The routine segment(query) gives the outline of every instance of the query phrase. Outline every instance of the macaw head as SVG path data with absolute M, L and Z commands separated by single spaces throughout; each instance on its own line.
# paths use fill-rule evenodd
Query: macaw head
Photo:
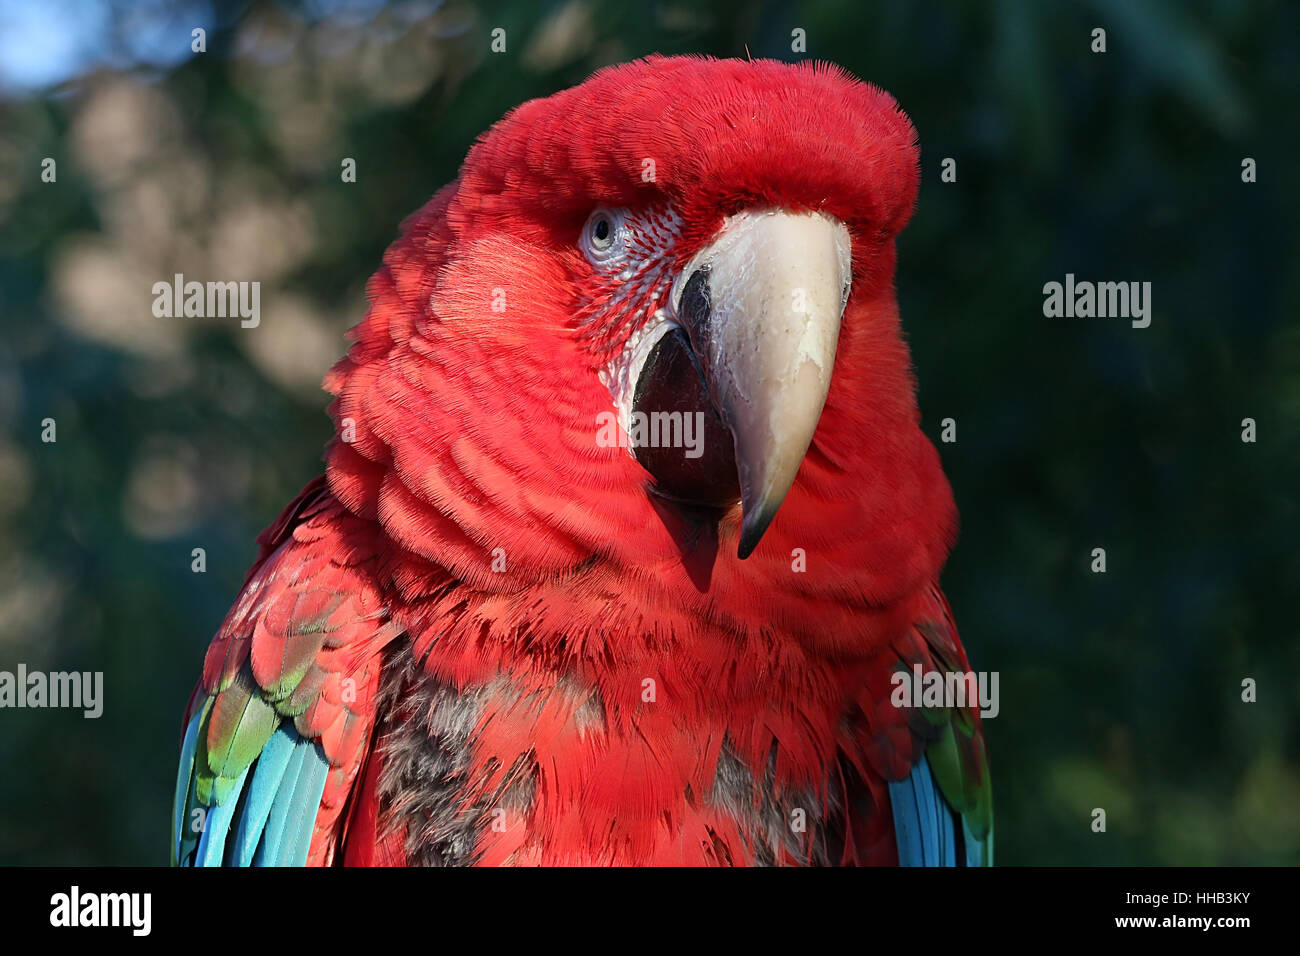
M 400 544 L 491 587 L 486 569 L 497 546 L 530 573 L 559 573 L 598 555 L 645 567 L 701 549 L 732 562 L 765 553 L 788 567 L 792 547 L 819 548 L 831 561 L 862 561 L 846 541 L 873 538 L 878 596 L 910 586 L 940 565 L 951 535 L 953 507 L 933 449 L 919 432 L 912 379 L 893 296 L 894 238 L 910 216 L 919 183 L 914 128 L 889 95 L 826 65 L 658 57 L 602 70 L 578 87 L 521 105 L 483 136 L 468 154 L 459 178 L 409 221 L 369 288 L 372 311 L 354 333 L 356 344 L 327 380 L 341 434 L 330 453 L 330 485 L 353 510 L 378 517 Z

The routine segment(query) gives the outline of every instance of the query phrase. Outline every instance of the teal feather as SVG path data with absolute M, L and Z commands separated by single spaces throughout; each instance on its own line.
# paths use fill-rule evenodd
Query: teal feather
M 176 866 L 188 853 L 185 836 L 188 831 L 187 824 L 187 809 L 191 791 L 190 783 L 193 774 L 195 753 L 199 729 L 203 718 L 202 707 L 192 718 L 187 728 L 183 741 L 174 798 L 173 815 L 173 830 L 175 837 L 171 845 L 171 865 Z
M 289 723 L 284 723 L 274 733 L 254 766 L 254 776 L 249 786 L 248 795 L 239 821 L 232 858 L 234 865 L 249 866 L 264 835 L 272 806 L 282 783 L 297 741 L 301 739 Z
M 262 837 L 253 860 L 253 866 L 272 866 L 276 865 L 289 814 L 293 807 L 293 795 L 310 745 L 302 737 L 297 737 L 270 810 Z
M 237 808 L 240 803 L 239 798 L 249 771 L 245 769 L 235 781 L 225 801 L 209 809 L 205 818 L 202 837 L 199 843 L 195 859 L 195 866 L 215 867 L 221 865 L 224 857 L 227 838 Z
M 956 866 L 956 845 L 953 812 L 936 786 L 928 761 L 923 757 L 906 779 L 888 784 L 900 866 Z
M 304 739 L 289 722 L 281 723 L 255 762 L 229 783 L 229 789 L 221 803 L 206 808 L 197 798 L 194 771 L 205 714 L 201 712 L 190 721 L 182 747 L 182 774 L 178 779 L 174 811 L 176 838 L 173 843 L 174 862 L 198 866 L 300 866 L 306 863 L 320 801 L 328 777 L 329 763 L 319 742 Z M 207 814 L 201 835 L 193 834 L 187 825 L 192 808 L 203 808 Z
M 301 866 L 306 862 L 315 820 L 326 781 L 329 765 L 323 750 L 318 743 L 304 739 L 291 730 L 294 741 L 293 751 L 288 759 L 268 815 L 262 839 L 253 858 L 254 866 Z
M 291 831 L 282 843 L 277 865 L 286 866 L 304 866 L 307 860 L 316 817 L 329 769 L 329 764 L 319 743 L 311 743 L 311 753 L 306 756 L 294 797 L 295 811 Z

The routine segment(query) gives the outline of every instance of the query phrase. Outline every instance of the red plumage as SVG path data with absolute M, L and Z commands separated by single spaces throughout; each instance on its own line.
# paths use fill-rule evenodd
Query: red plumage
M 380 791 L 394 727 L 436 719 L 385 661 L 408 644 L 422 677 L 478 703 L 451 807 L 477 820 L 473 859 L 484 864 L 806 862 L 818 854 L 786 836 L 755 832 L 761 803 L 815 810 L 828 862 L 877 863 L 897 860 L 885 782 L 907 776 L 935 734 L 913 713 L 890 705 L 891 675 L 901 667 L 968 669 L 936 580 L 957 527 L 954 503 L 935 450 L 922 433 L 893 291 L 894 237 L 910 216 L 918 184 L 913 127 L 888 95 L 828 66 L 658 58 L 604 70 L 577 88 L 520 106 L 473 147 L 458 178 L 409 220 L 367 288 L 371 305 L 347 355 L 325 379 L 339 436 L 328 449 L 326 479 L 313 483 L 262 538 L 263 554 L 206 658 L 203 689 L 218 700 L 246 663 L 266 699 L 295 698 L 297 731 L 320 740 L 332 766 L 310 850 L 310 862 L 397 863 L 408 857 L 410 823 Z M 812 443 L 771 527 L 747 561 L 736 558 L 741 506 L 707 521 L 648 495 L 646 471 L 625 449 L 595 443 L 593 422 L 612 405 L 600 373 L 667 291 L 655 286 L 622 310 L 601 310 L 612 291 L 573 245 L 587 215 L 596 207 L 672 208 L 682 224 L 670 260 L 680 270 L 738 210 L 758 206 L 820 211 L 846 224 L 852 239 L 852 294 L 844 311 L 831 384 Z M 719 793 L 722 760 L 751 775 L 752 808 Z

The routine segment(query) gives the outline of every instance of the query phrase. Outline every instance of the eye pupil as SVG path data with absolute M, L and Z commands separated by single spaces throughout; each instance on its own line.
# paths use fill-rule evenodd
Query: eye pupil
M 587 257 L 596 265 L 603 268 L 608 266 L 617 259 L 621 245 L 622 215 L 619 211 L 599 209 L 593 211 L 583 226 L 578 238 L 578 243 Z

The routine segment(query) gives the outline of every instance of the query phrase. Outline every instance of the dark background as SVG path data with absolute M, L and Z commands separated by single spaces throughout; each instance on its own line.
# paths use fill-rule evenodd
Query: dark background
M 330 429 L 318 383 L 364 310 L 363 286 L 402 219 L 451 178 L 473 138 L 518 102 L 577 83 L 599 66 L 653 52 L 791 58 L 791 30 L 806 29 L 808 58 L 828 59 L 893 92 L 919 129 L 923 170 L 918 212 L 899 242 L 899 299 L 919 375 L 923 422 L 937 442 L 942 418 L 956 418 L 958 442 L 938 445 L 963 515 L 963 534 L 943 579 L 975 669 L 1000 671 L 1001 715 L 988 723 L 1000 863 L 1294 864 L 1300 857 L 1300 659 L 1296 625 L 1300 371 L 1296 245 L 1300 4 L 1259 2 L 723 3 L 702 2 L 396 3 L 46 3 L 23 0 L 0 11 L 0 669 L 103 670 L 106 706 L 99 721 L 69 710 L 0 710 L 0 863 L 165 863 L 181 714 L 207 644 L 255 555 L 254 536 L 315 473 Z M 179 272 L 192 279 L 260 280 L 262 323 L 153 317 L 151 285 Z M 1151 282 L 1155 315 L 1146 330 L 1119 319 L 1045 319 L 1042 286 L 1070 272 L 1082 280 Z M 193 27 L 207 29 L 207 53 L 190 54 Z M 356 158 L 357 183 L 340 182 L 341 158 Z M 940 182 L 942 158 L 957 159 L 957 183 Z M 1107 549 L 1107 573 L 1090 572 L 1092 548 Z M 57 183 L 40 182 L 42 158 L 57 160 Z M 507 52 L 489 52 L 492 28 L 506 29 Z M 43 418 L 57 420 L 57 444 L 40 442 Z M 207 573 L 191 572 L 192 548 L 206 548 Z M 1094 27 L 1107 30 L 1107 53 L 1090 52 Z M 1242 158 L 1257 160 L 1258 182 L 1242 183 Z M 1241 702 L 1245 677 L 1258 680 L 1258 703 Z M 1094 807 L 1107 809 L 1107 833 L 1089 829 Z M 1244 417 L 1257 420 L 1258 442 L 1241 442 Z

